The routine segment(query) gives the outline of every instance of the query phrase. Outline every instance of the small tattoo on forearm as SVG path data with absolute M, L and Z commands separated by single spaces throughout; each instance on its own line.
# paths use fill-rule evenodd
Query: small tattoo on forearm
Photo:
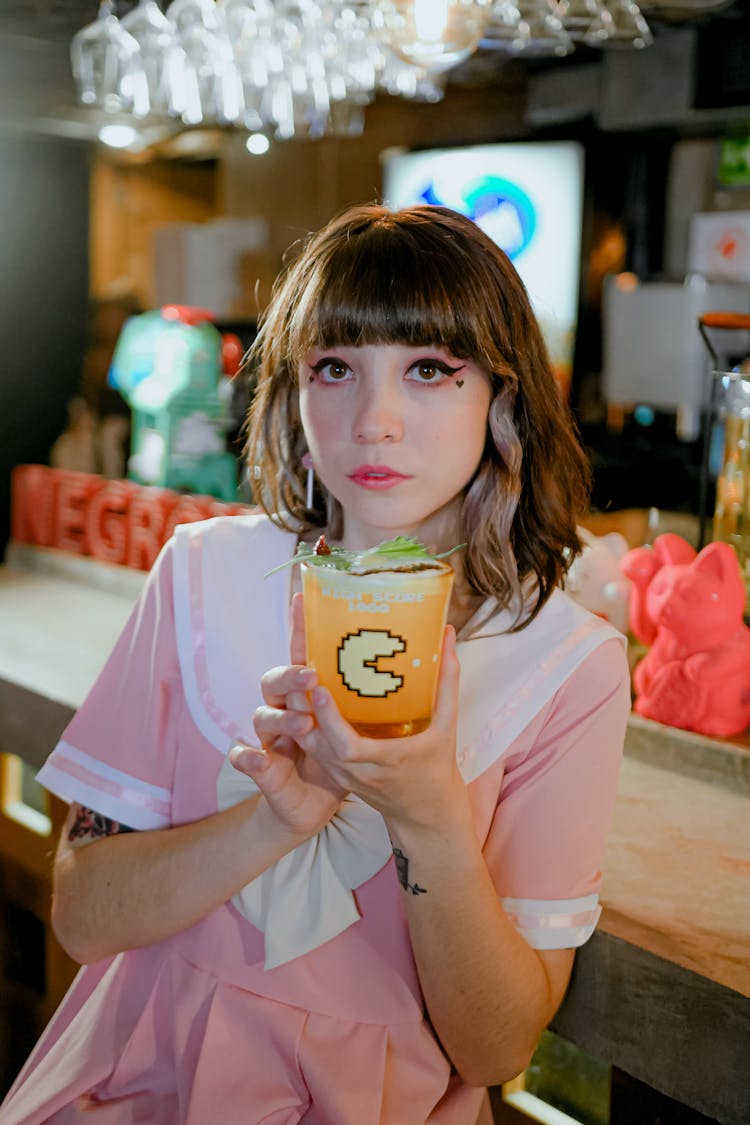
M 97 839 L 113 835 L 132 832 L 131 828 L 83 806 L 77 805 L 74 821 L 68 833 L 68 840 L 83 839 Z
M 410 884 L 408 878 L 409 858 L 399 849 L 394 846 L 393 851 L 397 874 L 399 882 L 404 890 L 411 891 L 412 895 L 425 894 L 427 890 L 416 883 Z

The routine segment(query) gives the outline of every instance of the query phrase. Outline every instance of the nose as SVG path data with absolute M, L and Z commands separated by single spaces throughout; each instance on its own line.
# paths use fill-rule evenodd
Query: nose
M 364 444 L 376 444 L 382 442 L 394 442 L 402 440 L 404 427 L 403 406 L 399 392 L 391 385 L 389 380 L 369 380 L 362 385 L 356 411 L 353 422 L 354 437 L 357 442 Z

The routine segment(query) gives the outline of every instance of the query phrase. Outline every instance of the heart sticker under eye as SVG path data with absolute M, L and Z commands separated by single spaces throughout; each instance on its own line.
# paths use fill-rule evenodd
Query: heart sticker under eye
M 456 382 L 456 386 L 460 388 L 464 385 L 464 380 L 457 380 Z

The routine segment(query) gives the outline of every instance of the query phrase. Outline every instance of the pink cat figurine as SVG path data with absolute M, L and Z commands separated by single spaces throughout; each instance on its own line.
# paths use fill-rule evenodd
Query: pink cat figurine
M 633 678 L 636 693 L 635 712 L 662 723 L 716 737 L 729 737 L 745 730 L 750 722 L 750 630 L 743 623 L 746 594 L 737 557 L 730 545 L 716 541 L 703 549 L 692 562 L 663 565 L 650 581 L 646 594 L 646 611 L 656 627 L 656 637 L 647 655 L 636 667 Z
M 696 557 L 696 551 L 685 539 L 676 534 L 666 532 L 657 537 L 652 546 L 642 546 L 631 549 L 622 559 L 620 565 L 621 572 L 631 583 L 629 610 L 629 628 L 634 637 L 643 644 L 650 645 L 656 637 L 657 626 L 648 613 L 647 600 L 648 589 L 654 577 L 663 566 L 688 563 Z
M 628 543 L 624 536 L 615 531 L 597 537 L 581 526 L 578 530 L 584 549 L 575 559 L 569 569 L 565 584 L 566 593 L 581 605 L 608 621 L 623 634 L 628 632 L 628 611 L 630 583 L 621 575 L 620 565 L 628 550 Z

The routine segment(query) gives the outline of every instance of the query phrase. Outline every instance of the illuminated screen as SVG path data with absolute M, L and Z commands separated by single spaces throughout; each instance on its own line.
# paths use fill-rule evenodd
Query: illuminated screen
M 384 202 L 393 209 L 416 204 L 442 204 L 468 215 L 508 254 L 523 280 L 542 329 L 558 378 L 565 390 L 569 389 L 577 317 L 580 267 L 583 183 L 583 149 L 576 142 L 507 143 L 395 154 L 386 160 L 384 170 Z

